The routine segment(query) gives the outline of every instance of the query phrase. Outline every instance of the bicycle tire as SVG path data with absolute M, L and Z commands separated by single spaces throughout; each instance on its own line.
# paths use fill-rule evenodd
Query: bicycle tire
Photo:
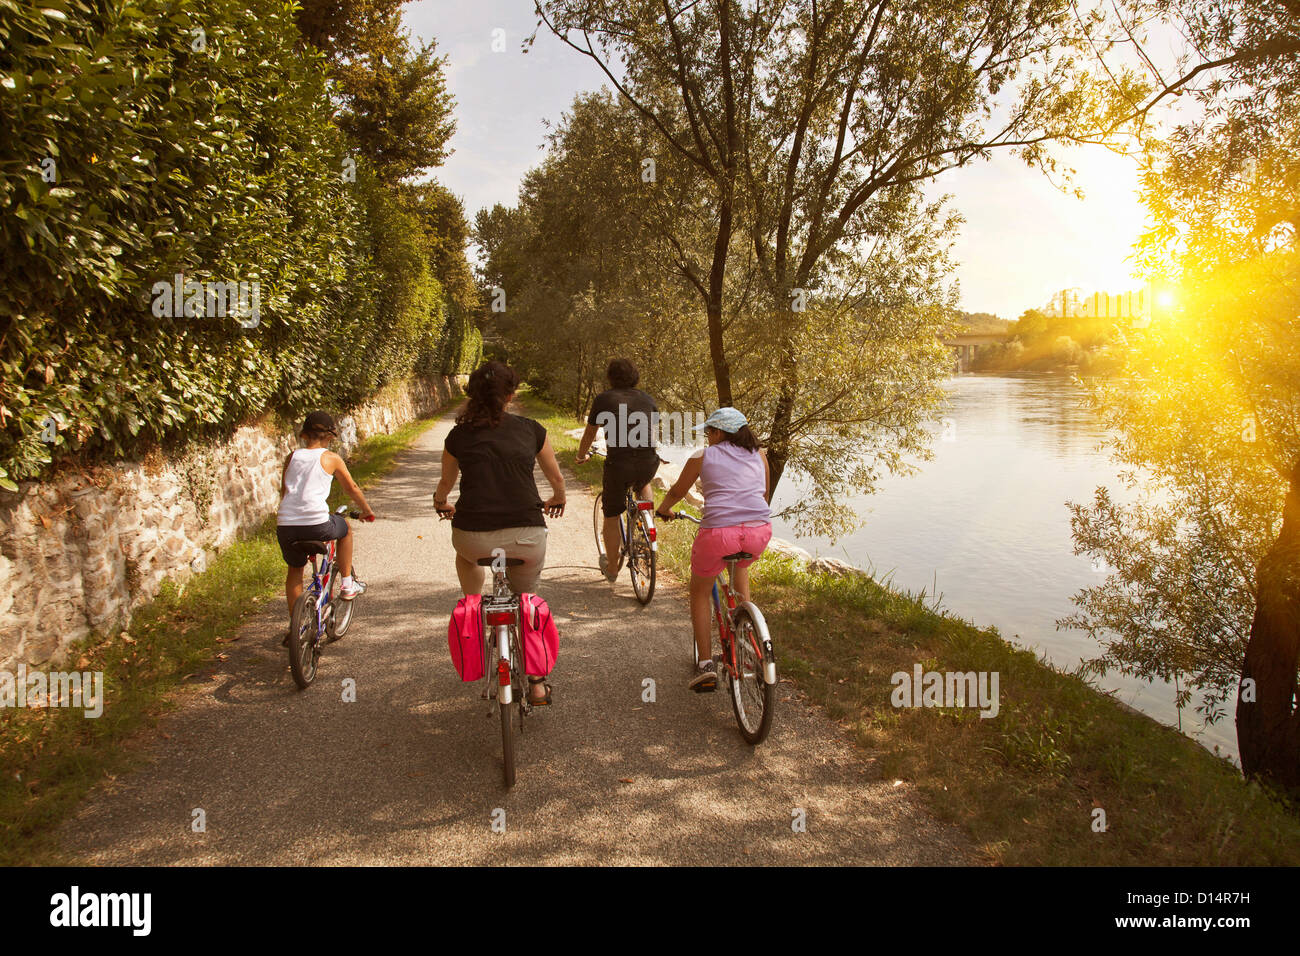
M 766 683 L 763 676 L 765 653 L 758 637 L 758 628 L 748 608 L 742 606 L 736 610 L 733 625 L 733 649 L 738 676 L 733 677 L 727 668 L 733 712 L 742 736 L 750 746 L 760 744 L 770 732 L 774 699 L 773 686 Z
M 338 640 L 344 636 L 350 625 L 354 612 L 355 599 L 346 601 L 340 599 L 341 584 L 338 575 L 333 575 L 331 582 L 331 592 L 330 603 L 333 608 L 333 613 L 326 630 L 326 643 L 331 643 Z M 354 577 L 356 571 L 354 566 Z
M 514 704 L 503 704 L 500 699 L 501 686 L 498 678 L 497 693 L 497 706 L 501 725 L 503 764 L 503 778 L 505 786 L 509 788 L 514 786 L 516 778 L 515 753 L 511 710 Z M 513 690 L 513 672 L 511 680 Z M 495 641 L 497 636 L 493 635 Z
M 314 593 L 309 590 L 297 600 L 291 617 L 289 650 L 289 659 L 292 676 L 298 687 L 305 690 L 315 680 L 319 655 L 319 647 L 316 643 L 316 616 L 314 612 Z M 309 599 L 313 600 L 309 605 Z
M 634 592 L 640 605 L 647 606 L 654 594 L 656 579 L 656 560 L 657 554 L 652 547 L 644 522 L 638 517 L 634 522 L 634 529 L 629 536 L 628 565 L 631 575 Z
M 602 503 L 603 497 L 602 493 L 598 493 L 595 497 L 593 513 L 593 528 L 598 556 L 605 556 L 605 550 L 603 536 L 603 512 Z

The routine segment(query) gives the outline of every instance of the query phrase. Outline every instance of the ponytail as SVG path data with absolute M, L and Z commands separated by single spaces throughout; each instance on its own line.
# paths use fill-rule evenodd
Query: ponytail
M 456 423 L 476 427 L 497 427 L 502 421 L 508 399 L 518 388 L 519 379 L 515 371 L 503 362 L 490 359 L 471 374 L 466 385 L 467 402 L 456 418 Z

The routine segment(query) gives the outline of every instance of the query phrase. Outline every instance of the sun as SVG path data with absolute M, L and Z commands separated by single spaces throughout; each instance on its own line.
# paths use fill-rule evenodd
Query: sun
M 1172 291 L 1166 289 L 1159 292 L 1156 296 L 1156 304 L 1163 310 L 1169 310 L 1173 308 L 1178 300 Z

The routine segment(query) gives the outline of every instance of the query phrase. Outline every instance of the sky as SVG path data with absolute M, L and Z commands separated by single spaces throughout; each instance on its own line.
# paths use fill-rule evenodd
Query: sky
M 1043 307 L 1054 292 L 1067 287 L 1116 293 L 1141 285 L 1132 276 L 1132 245 L 1143 229 L 1144 213 L 1137 196 L 1137 170 L 1132 161 L 1097 146 L 1071 150 L 1065 157 L 1078 173 L 1073 183 L 1086 193 L 1082 202 L 1007 154 L 941 175 L 930 192 L 951 195 L 953 204 L 966 220 L 953 246 L 963 309 L 1014 319 L 1027 309 Z M 498 203 L 514 205 L 523 175 L 542 160 L 546 121 L 557 122 L 577 93 L 599 88 L 605 79 L 596 65 L 542 29 L 527 55 L 519 47 L 535 26 L 532 0 L 418 0 L 404 7 L 404 23 L 416 39 L 437 41 L 439 53 L 448 55 L 447 82 L 456 100 L 457 130 L 451 142 L 454 152 L 434 176 L 461 199 L 471 221 L 478 209 Z

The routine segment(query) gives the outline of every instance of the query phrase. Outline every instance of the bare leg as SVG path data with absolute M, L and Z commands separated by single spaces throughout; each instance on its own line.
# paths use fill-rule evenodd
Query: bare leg
M 732 588 L 737 598 L 737 602 L 746 602 L 750 600 L 749 589 L 749 571 L 748 567 L 741 567 L 737 566 L 732 579 Z
M 294 568 L 290 567 L 287 571 L 285 585 L 286 596 L 290 617 L 298 600 L 302 596 L 304 589 L 303 568 Z
M 463 594 L 468 595 L 481 593 L 484 579 L 485 570 L 474 562 L 464 558 L 458 553 L 455 560 L 456 570 Z
M 692 573 L 690 584 L 690 600 L 692 625 L 696 647 L 697 661 L 707 661 L 711 659 L 711 636 L 713 621 L 711 594 L 714 578 L 699 575 Z
M 336 558 L 340 574 L 344 577 L 348 577 L 352 574 L 353 544 L 353 536 L 350 531 L 344 538 L 338 540 L 336 547 Z
M 606 517 L 603 522 L 602 531 L 606 554 L 611 568 L 617 564 L 622 545 L 622 534 L 620 530 L 621 515 L 610 518 Z

